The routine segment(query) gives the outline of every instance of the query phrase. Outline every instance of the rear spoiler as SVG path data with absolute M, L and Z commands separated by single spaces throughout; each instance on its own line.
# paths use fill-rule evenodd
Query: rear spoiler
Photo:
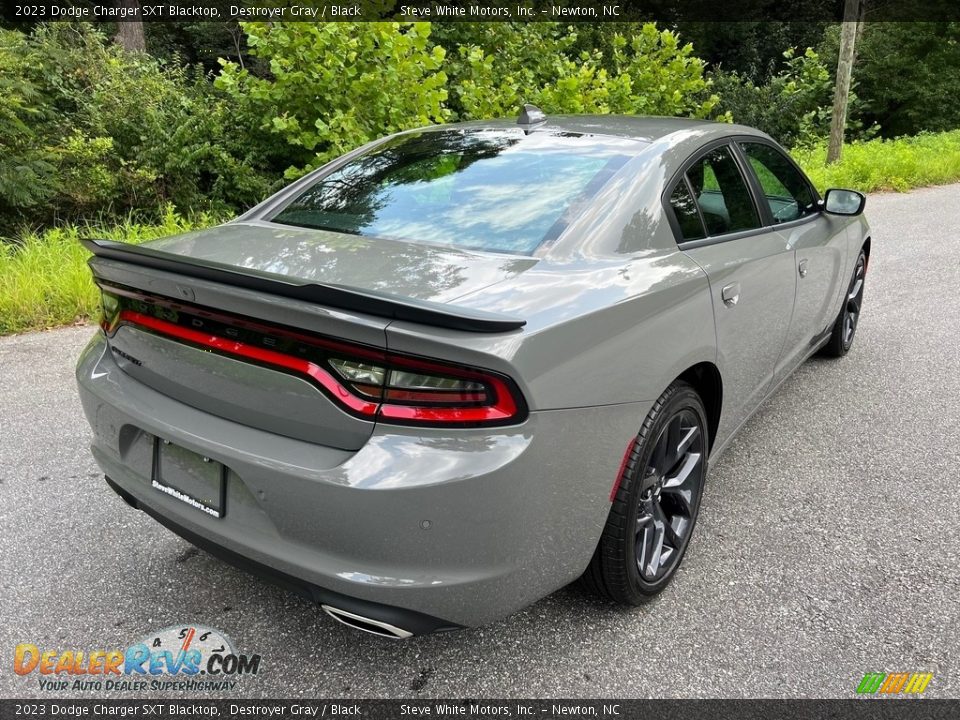
M 506 332 L 522 328 L 527 321 L 506 315 L 465 308 L 332 284 L 320 284 L 272 273 L 239 268 L 226 264 L 192 258 L 125 243 L 94 239 L 81 239 L 82 245 L 97 257 L 181 275 L 317 304 L 391 319 L 471 332 L 486 333 Z

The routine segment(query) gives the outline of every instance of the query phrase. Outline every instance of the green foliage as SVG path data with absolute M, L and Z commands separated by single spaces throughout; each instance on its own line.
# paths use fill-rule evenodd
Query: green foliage
M 449 78 L 449 92 L 448 105 L 455 120 L 502 117 L 516 114 L 523 102 L 532 102 L 532 92 L 558 77 L 557 65 L 570 55 L 578 37 L 572 30 L 557 23 L 453 23 L 436 26 L 437 41 L 446 47 L 446 71 Z
M 696 48 L 697 55 L 713 68 L 720 68 L 761 86 L 783 71 L 785 63 L 783 52 L 784 48 L 797 48 L 816 47 L 823 37 L 825 25 L 821 18 L 830 16 L 832 12 L 816 10 L 816 3 L 808 1 L 794 10 L 806 11 L 807 17 L 797 16 L 797 12 L 783 13 L 793 16 L 793 20 L 781 22 L 755 21 L 700 22 L 694 21 L 679 21 L 676 26 L 677 31 Z
M 905 191 L 912 188 L 960 181 L 960 130 L 935 134 L 930 133 L 890 140 L 880 139 L 853 143 L 844 147 L 839 163 L 826 165 L 826 147 L 822 144 L 809 148 L 794 151 L 793 155 L 821 191 L 831 187 L 843 187 L 869 192 L 880 190 Z
M 258 146 L 250 141 L 242 120 L 202 75 L 182 66 L 164 67 L 147 56 L 126 54 L 89 25 L 59 23 L 39 26 L 30 36 L 16 31 L 0 31 L 0 146 L 4 150 L 0 165 L 0 232 L 10 233 L 16 224 L 48 224 L 54 221 L 106 213 L 120 216 L 134 209 L 148 217 L 159 213 L 167 202 L 195 209 L 233 210 L 261 199 L 274 183 Z
M 677 115 L 709 117 L 719 99 L 709 91 L 710 81 L 704 77 L 704 63 L 693 55 L 693 46 L 681 44 L 676 34 L 647 22 L 629 36 L 614 33 L 608 36 L 608 46 L 571 54 L 579 39 L 575 32 L 556 23 L 533 23 L 490 32 L 487 37 L 474 37 L 484 43 L 459 46 L 459 61 L 451 67 L 451 93 L 456 114 L 464 119 L 510 116 L 518 112 L 523 102 L 532 102 L 549 113 L 604 113 Z
M 296 176 L 362 144 L 386 134 L 445 120 L 446 75 L 443 71 L 444 50 L 429 43 L 430 23 L 371 22 L 354 24 L 338 23 L 295 24 L 243 23 L 251 55 L 269 62 L 269 77 L 260 77 L 231 61 L 225 61 L 215 84 L 230 96 L 242 114 L 261 119 L 261 129 L 270 131 L 291 147 L 292 166 L 287 171 L 288 178 Z
M 817 52 L 808 47 L 802 55 L 790 50 L 783 53 L 784 63 L 782 70 L 765 84 L 757 85 L 751 80 L 734 72 L 718 70 L 713 73 L 714 89 L 720 97 L 719 107 L 731 114 L 736 122 L 759 128 L 787 146 L 815 142 L 827 136 L 831 117 L 833 93 L 833 81 L 829 69 Z M 870 134 L 852 118 L 848 128 L 851 137 L 862 139 Z M 851 116 L 855 115 L 858 102 L 856 94 L 852 92 L 850 102 Z
M 883 136 L 894 137 L 926 131 L 938 132 L 960 127 L 960 104 L 956 101 L 960 93 L 960 22 L 868 22 L 862 25 L 857 45 L 857 57 L 853 72 L 861 105 L 854 110 L 854 117 L 867 126 L 878 125 Z M 835 68 L 839 45 L 839 32 L 836 26 L 827 31 L 820 52 Z
M 86 263 L 89 254 L 78 241 L 82 237 L 97 237 L 136 243 L 210 226 L 226 219 L 202 213 L 188 219 L 175 212 L 171 206 L 166 206 L 159 215 L 157 224 L 144 225 L 129 218 L 120 224 L 97 225 L 67 225 L 38 233 L 27 233 L 15 243 L 0 243 L 0 335 L 64 325 L 95 317 L 98 305 L 98 295 Z
M 247 50 L 244 33 L 237 22 L 232 21 L 216 22 L 149 22 L 144 24 L 147 52 L 153 56 L 169 63 L 191 65 L 200 65 L 206 73 L 217 73 L 220 68 L 219 58 L 227 58 L 234 59 L 242 63 L 249 59 L 245 57 Z
M 47 200 L 54 192 L 54 157 L 52 152 L 44 146 L 43 140 L 36 127 L 48 119 L 36 84 L 23 77 L 26 63 L 24 37 L 18 33 L 0 31 L 0 74 L 0 216 L 11 214 L 19 208 L 34 208 Z

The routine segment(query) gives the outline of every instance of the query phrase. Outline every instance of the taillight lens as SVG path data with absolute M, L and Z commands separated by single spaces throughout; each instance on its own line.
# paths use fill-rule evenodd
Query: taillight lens
M 394 422 L 420 424 L 505 424 L 521 420 L 526 412 L 518 393 L 510 380 L 497 374 L 468 368 L 437 363 L 387 352 L 382 366 L 339 357 L 330 358 L 328 362 L 337 371 L 345 386 L 360 397 L 380 399 L 378 417 Z
M 313 383 L 347 412 L 372 419 L 404 424 L 478 426 L 514 424 L 525 419 L 527 411 L 520 392 L 510 378 L 493 372 L 398 354 L 297 331 L 291 328 L 268 326 L 252 320 L 141 293 L 133 289 L 103 286 L 101 327 L 111 336 L 119 325 L 127 324 L 215 352 L 252 361 L 302 376 Z
M 111 335 L 118 323 L 121 309 L 119 296 L 106 291 L 101 291 L 101 314 L 100 325 L 103 330 Z
M 369 396 L 375 394 L 388 401 L 444 405 L 453 404 L 484 404 L 490 400 L 488 389 L 483 383 L 474 380 L 449 376 L 412 372 L 332 357 L 329 362 L 339 373 L 344 380 L 352 384 L 358 393 Z

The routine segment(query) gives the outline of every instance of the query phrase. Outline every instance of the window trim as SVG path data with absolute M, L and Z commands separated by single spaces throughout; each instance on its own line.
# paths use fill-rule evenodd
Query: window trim
M 739 142 L 755 142 L 768 145 L 782 153 L 799 172 L 810 188 L 819 205 L 821 198 L 814 185 L 789 154 L 779 147 L 776 142 L 764 137 L 747 134 L 735 134 L 712 140 L 697 148 L 670 177 L 661 196 L 661 205 L 671 229 L 679 250 L 692 249 L 745 238 L 779 229 L 792 227 L 810 222 L 822 216 L 822 210 L 786 223 L 774 224 L 768 203 L 759 201 L 766 196 L 758 193 L 759 182 L 745 155 L 739 147 Z M 761 227 L 715 235 L 709 235 L 698 204 L 698 211 L 705 234 L 705 238 L 694 240 L 684 240 L 682 232 L 670 202 L 670 197 L 682 178 L 687 185 L 689 193 L 692 189 L 686 176 L 688 169 L 705 154 L 723 145 L 727 145 L 744 178 L 760 223 Z

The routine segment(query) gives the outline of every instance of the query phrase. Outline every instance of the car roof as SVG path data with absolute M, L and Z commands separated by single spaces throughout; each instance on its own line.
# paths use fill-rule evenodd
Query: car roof
M 697 130 L 701 137 L 710 136 L 723 137 L 731 135 L 754 135 L 765 137 L 762 132 L 747 126 L 704 120 L 674 117 L 619 115 L 547 115 L 546 121 L 532 126 L 530 132 L 564 132 L 616 136 L 644 142 L 652 142 L 681 131 Z M 499 119 L 497 120 L 475 121 L 435 126 L 421 129 L 515 129 L 520 127 L 515 119 Z

